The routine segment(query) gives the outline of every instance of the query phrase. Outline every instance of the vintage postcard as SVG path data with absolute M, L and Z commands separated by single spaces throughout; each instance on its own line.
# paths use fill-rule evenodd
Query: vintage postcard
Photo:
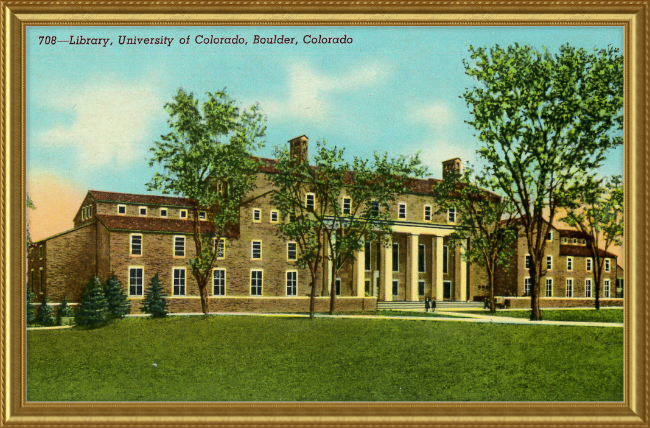
M 21 321 L 25 327 L 23 400 L 25 406 L 124 403 L 125 415 L 142 416 L 161 403 L 171 417 L 176 404 L 203 402 L 236 417 L 254 404 L 271 402 L 298 415 L 314 402 L 363 405 L 372 417 L 388 416 L 375 403 L 387 403 L 429 423 L 436 406 L 460 402 L 500 406 L 583 406 L 611 413 L 629 406 L 629 275 L 630 33 L 624 21 L 566 25 L 427 25 L 282 23 L 259 25 L 233 22 L 167 25 L 104 23 L 24 24 L 24 229 L 26 259 L 22 267 Z M 129 414 L 132 403 L 150 403 Z

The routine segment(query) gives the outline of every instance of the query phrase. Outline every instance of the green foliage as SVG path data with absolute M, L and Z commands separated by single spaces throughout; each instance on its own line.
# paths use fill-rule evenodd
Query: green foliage
M 36 310 L 34 304 L 33 306 L 33 301 L 37 298 L 36 294 L 30 289 L 27 290 L 26 299 L 27 302 L 26 307 L 26 316 L 28 325 L 36 321 Z
M 88 283 L 83 291 L 80 304 L 75 313 L 75 323 L 80 326 L 96 326 L 105 323 L 108 318 L 108 306 L 102 285 L 97 276 L 93 276 Z
M 158 274 L 155 274 L 145 292 L 145 296 L 141 310 L 146 313 L 150 314 L 155 318 L 164 317 L 168 314 L 166 296 L 160 284 Z
M 37 321 L 41 324 L 45 326 L 49 326 L 54 325 L 54 319 L 52 307 L 49 304 L 46 295 L 44 294 Z
M 57 313 L 56 324 L 58 325 L 62 325 L 62 318 L 66 317 L 70 317 L 74 315 L 74 313 L 72 309 L 73 308 L 69 306 L 67 299 L 67 295 L 66 297 L 65 295 L 61 303 L 58 308 Z
M 206 94 L 206 99 L 199 108 L 199 100 L 192 94 L 179 89 L 172 102 L 165 104 L 171 131 L 165 135 L 150 149 L 153 155 L 149 162 L 150 166 L 161 165 L 163 173 L 155 172 L 152 179 L 147 185 L 149 190 L 159 190 L 163 193 L 187 197 L 195 204 L 194 215 L 194 239 L 197 256 L 189 261 L 200 290 L 203 311 L 208 312 L 207 285 L 217 256 L 212 243 L 224 236 L 239 223 L 240 208 L 247 194 L 253 189 L 259 162 L 251 153 L 265 145 L 266 119 L 261 113 L 258 104 L 246 109 L 240 109 L 224 90 Z M 209 219 L 214 227 L 199 227 L 197 215 L 198 208 L 206 209 Z
M 622 144 L 623 106 L 623 59 L 618 50 L 612 47 L 591 52 L 567 45 L 561 46 L 558 53 L 552 54 L 545 49 L 541 53 L 532 47 L 516 45 L 505 48 L 496 45 L 489 48 L 477 48 L 470 46 L 470 59 L 463 62 L 467 75 L 477 80 L 478 85 L 467 89 L 463 96 L 473 117 L 468 123 L 479 132 L 477 136 L 482 146 L 478 152 L 482 159 L 486 161 L 492 188 L 500 190 L 513 203 L 525 232 L 531 258 L 532 304 L 533 317 L 539 316 L 538 298 L 540 277 L 546 273 L 542 263 L 547 235 L 554 220 L 558 208 L 569 203 L 572 190 L 604 162 L 607 151 Z M 542 216 L 544 211 L 548 212 L 548 222 Z
M 125 315 L 129 313 L 130 307 L 126 294 L 114 273 L 113 272 L 104 286 L 104 290 L 108 306 L 108 319 L 119 319 L 124 318 Z
M 30 247 L 32 243 L 30 231 L 30 222 L 31 221 L 27 220 L 26 235 L 26 240 L 28 252 L 30 249 Z M 31 199 L 31 198 L 28 193 L 26 196 L 26 207 L 29 209 L 35 210 L 36 206 L 35 205 Z

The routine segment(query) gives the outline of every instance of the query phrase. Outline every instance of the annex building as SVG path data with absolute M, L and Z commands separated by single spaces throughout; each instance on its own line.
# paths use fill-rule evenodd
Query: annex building
M 200 296 L 189 262 L 195 255 L 193 236 L 194 220 L 192 200 L 180 197 L 131 194 L 89 190 L 74 218 L 72 229 L 34 243 L 29 252 L 27 285 L 41 298 L 45 293 L 50 302 L 60 302 L 65 295 L 69 302 L 79 302 L 83 289 L 94 274 L 104 283 L 113 272 L 122 284 L 130 300 L 132 313 L 139 312 L 146 288 L 154 275 L 158 275 L 169 302 L 170 312 L 201 312 Z M 488 294 L 484 268 L 465 262 L 460 250 L 448 246 L 448 236 L 456 229 L 457 214 L 453 208 L 440 214 L 429 191 L 437 179 L 413 179 L 408 192 L 398 197 L 391 209 L 393 235 L 388 247 L 374 242 L 366 242 L 364 250 L 357 253 L 355 262 L 344 265 L 336 279 L 337 311 L 376 310 L 378 301 L 418 301 L 428 298 L 458 301 L 483 300 Z M 297 265 L 298 245 L 278 237 L 279 212 L 271 203 L 272 183 L 269 177 L 277 172 L 275 159 L 262 159 L 263 165 L 258 172 L 252 202 L 241 208 L 239 226 L 218 243 L 218 255 L 209 287 L 210 310 L 214 312 L 244 311 L 305 312 L 309 311 L 310 273 Z M 568 232 L 556 231 L 549 249 L 555 268 L 550 284 L 550 298 L 578 298 L 587 292 L 588 265 L 580 245 L 565 243 L 559 239 L 569 238 Z M 526 246 L 519 242 L 516 265 L 497 286 L 501 294 L 526 301 L 525 255 L 519 251 Z M 320 271 L 317 289 L 316 311 L 329 310 L 329 271 L 326 260 Z M 308 156 L 308 138 L 303 135 L 289 141 L 292 156 Z M 209 233 L 212 227 L 205 212 L 199 210 L 197 220 L 201 231 Z M 462 166 L 459 158 L 443 162 L 443 173 Z M 610 285 L 607 297 L 616 297 L 616 288 Z M 573 278 L 571 292 L 567 291 L 569 276 Z M 609 266 L 618 266 L 613 256 Z M 345 195 L 340 205 L 345 209 Z M 614 272 L 610 281 L 617 281 Z

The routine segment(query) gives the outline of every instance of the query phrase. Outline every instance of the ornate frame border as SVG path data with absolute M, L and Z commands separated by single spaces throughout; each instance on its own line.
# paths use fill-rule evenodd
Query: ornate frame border
M 650 309 L 646 288 L 648 277 L 647 262 L 650 258 L 648 174 L 650 158 L 646 152 L 650 141 L 650 1 L 479 1 L 282 1 L 182 1 L 170 0 L 44 1 L 0 1 L 0 68 L 2 75 L 0 136 L 3 149 L 0 153 L 0 203 L 2 207 L 0 269 L 4 281 L 0 290 L 0 336 L 2 340 L 0 358 L 0 425 L 40 426 L 69 425 L 93 426 L 116 425 L 122 426 L 303 425 L 349 426 L 353 425 L 398 426 L 533 426 L 556 425 L 597 426 L 648 425 L 650 407 L 648 382 L 650 364 L 648 360 Z M 20 292 L 25 268 L 25 29 L 28 25 L 185 25 L 196 25 L 451 25 L 620 25 L 625 27 L 626 93 L 625 115 L 626 269 L 626 282 L 630 288 L 625 297 L 625 391 L 623 403 L 407 403 L 385 402 L 321 403 L 52 403 L 26 402 L 24 293 Z

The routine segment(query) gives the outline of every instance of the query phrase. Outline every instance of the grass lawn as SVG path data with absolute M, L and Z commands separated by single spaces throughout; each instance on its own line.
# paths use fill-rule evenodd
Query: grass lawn
M 377 319 L 283 318 L 243 316 L 177 317 L 164 319 L 130 318 L 95 330 L 71 329 L 29 331 L 27 335 L 27 400 L 32 401 L 87 400 L 124 401 L 232 401 L 329 401 L 334 400 L 375 401 L 494 401 L 567 401 L 623 401 L 623 329 L 588 327 L 510 325 Z
M 567 321 L 590 322 L 601 322 L 624 323 L 624 309 L 602 309 L 597 311 L 593 309 L 547 310 L 542 308 L 542 319 L 552 321 Z M 480 315 L 492 315 L 506 317 L 510 317 L 530 319 L 531 310 L 499 311 L 495 313 L 475 311 L 459 311 L 457 312 L 470 313 Z

